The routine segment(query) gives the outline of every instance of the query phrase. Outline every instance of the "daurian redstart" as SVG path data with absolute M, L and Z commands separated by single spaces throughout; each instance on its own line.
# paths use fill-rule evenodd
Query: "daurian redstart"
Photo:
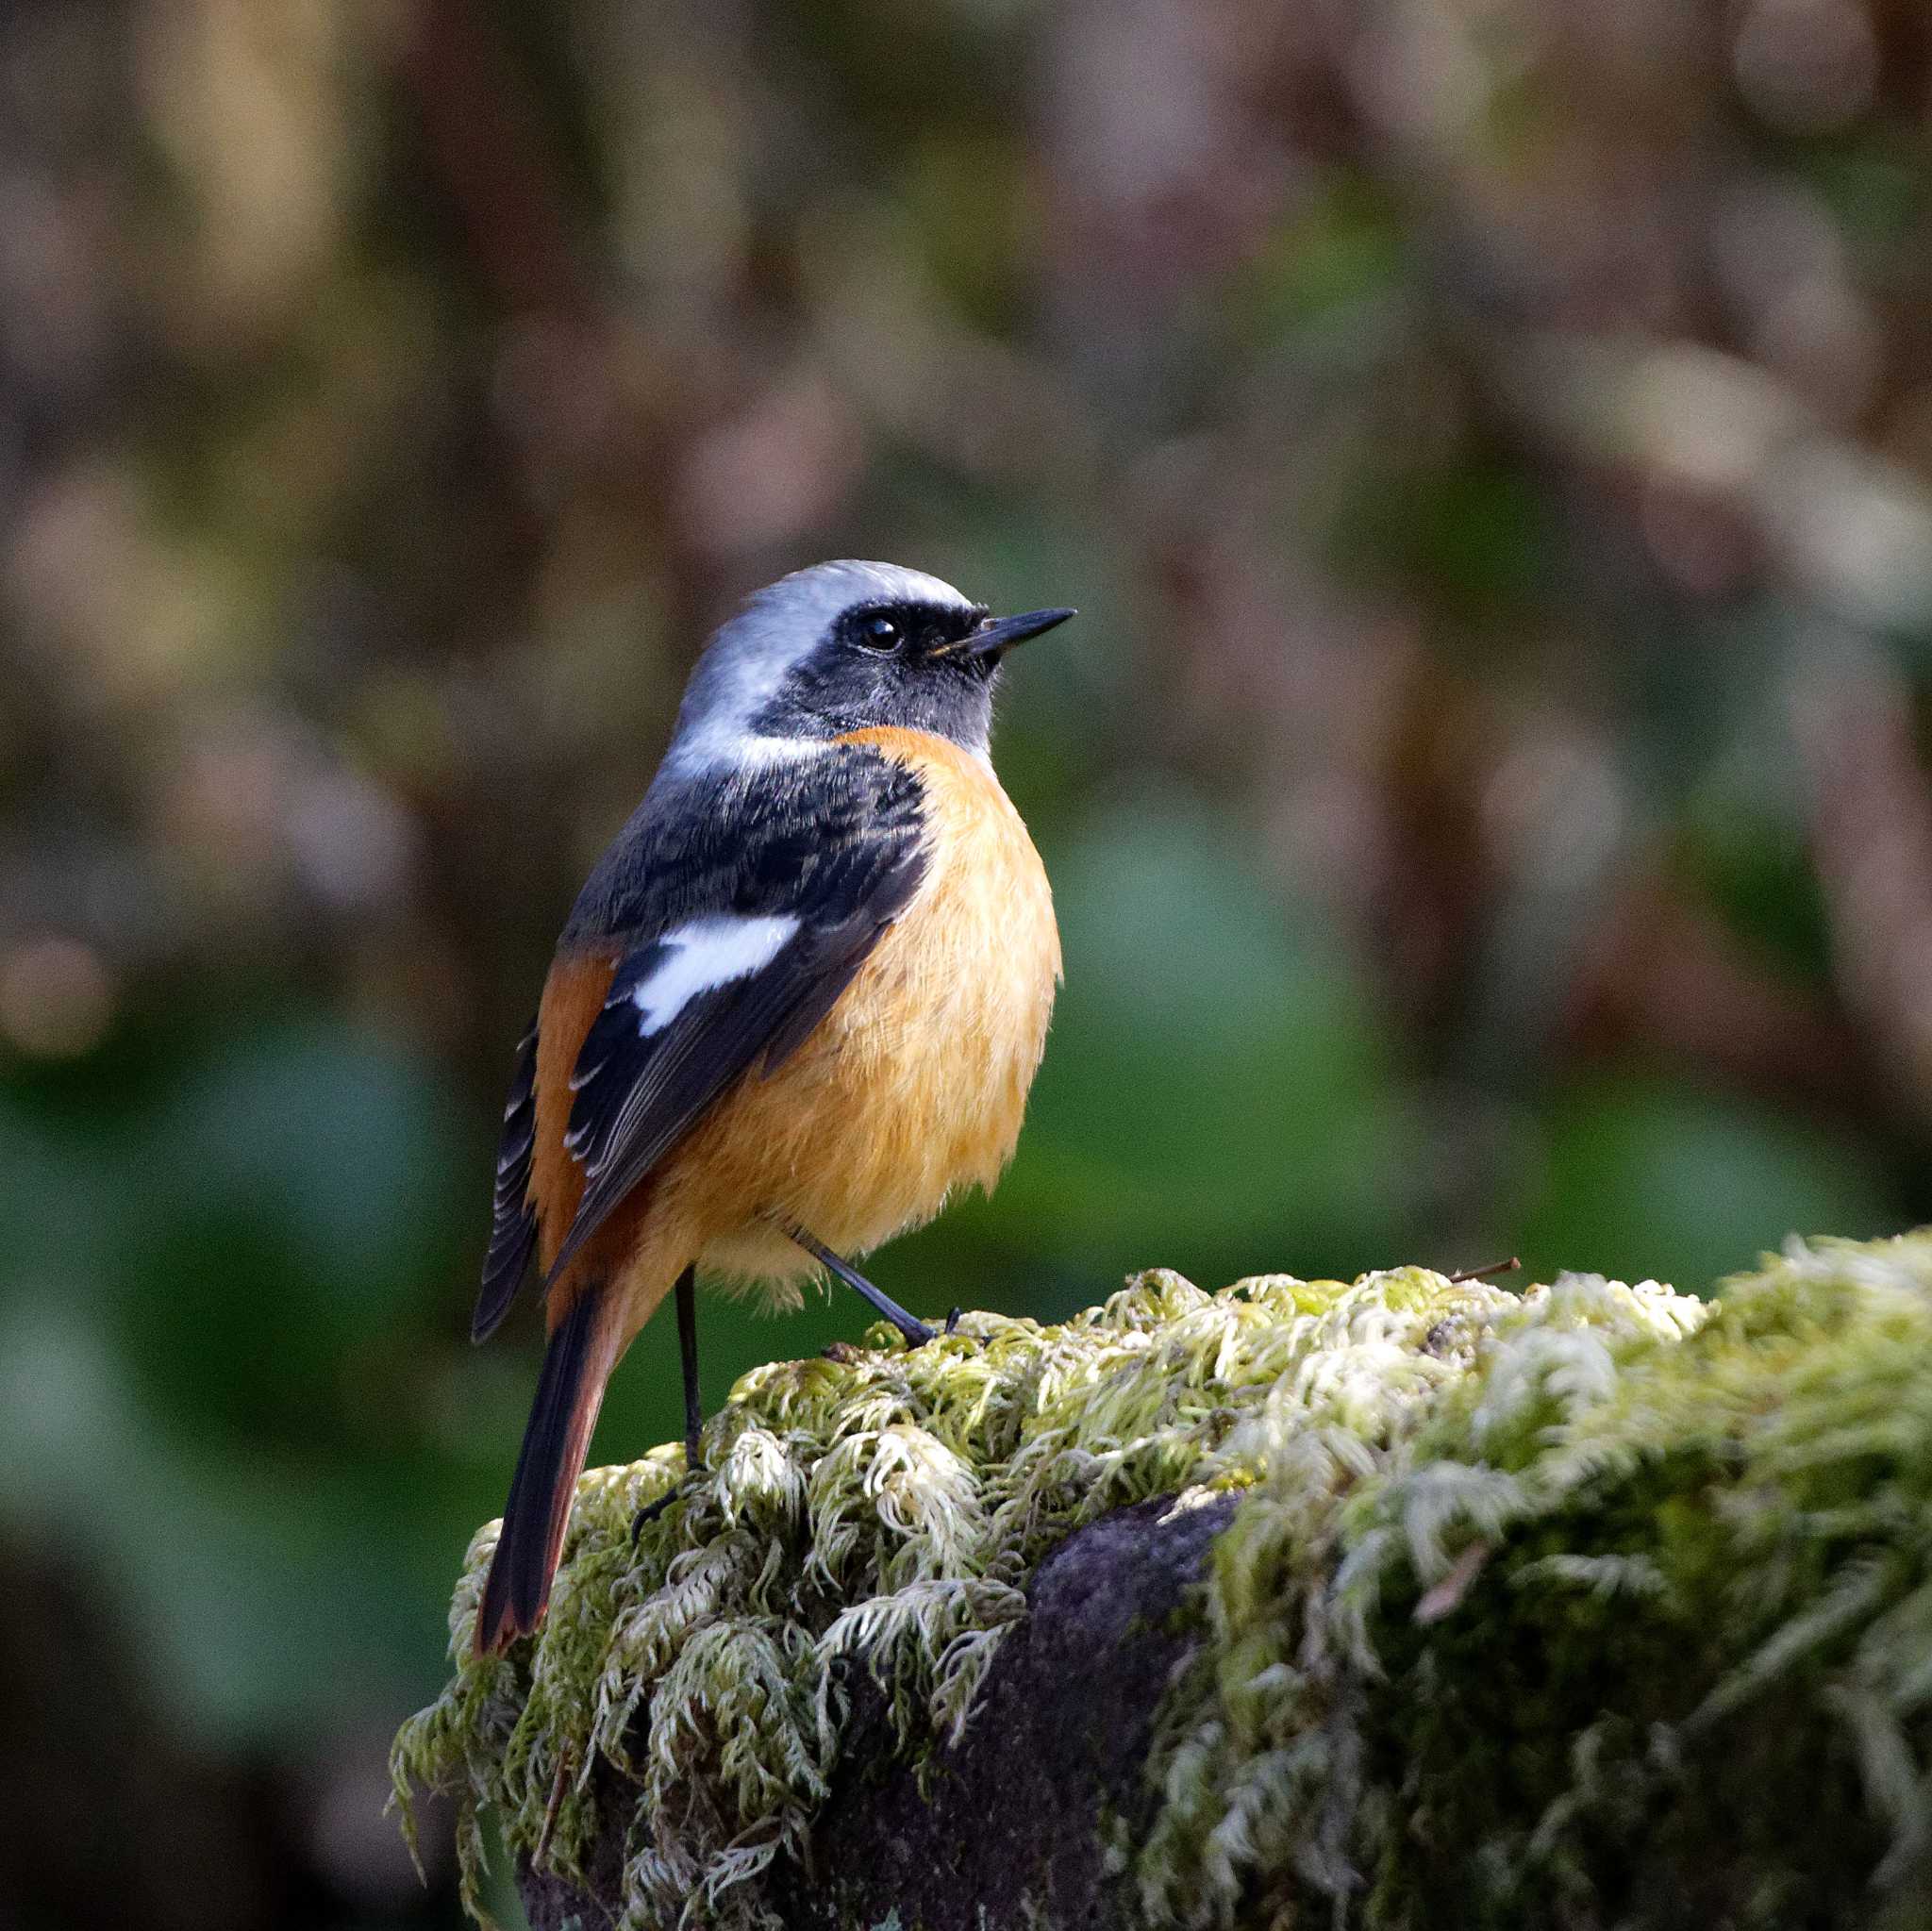
M 696 1465 L 695 1273 L 771 1285 L 796 1306 L 799 1280 L 824 1268 L 862 1294 L 916 1346 L 932 1333 L 858 1273 L 848 1259 L 932 1217 L 957 1185 L 991 1186 L 1013 1150 L 1060 973 L 1060 950 L 1044 870 L 988 757 L 992 691 L 1002 654 L 1074 614 L 1058 608 L 999 620 L 934 576 L 882 563 L 837 560 L 799 572 L 758 592 L 712 637 L 692 672 L 666 756 L 641 805 L 592 871 L 571 913 L 514 1069 L 497 1168 L 493 1228 L 472 1328 L 479 1340 L 502 1322 L 535 1251 L 541 1265 L 548 1343 L 475 1628 L 478 1652 L 497 1650 L 541 1620 L 603 1390 L 616 1362 L 668 1293 L 675 1290 L 685 1381 L 687 1456 Z

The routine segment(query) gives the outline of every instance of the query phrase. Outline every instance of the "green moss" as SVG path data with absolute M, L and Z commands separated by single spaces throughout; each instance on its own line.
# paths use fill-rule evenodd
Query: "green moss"
M 1374 1927 L 1892 1924 L 1927 1923 L 1932 1781 L 1932 1237 L 1862 1246 L 1822 1241 L 1729 1284 L 1708 1315 L 1672 1296 L 1570 1276 L 1490 1323 L 1471 1367 L 1366 1455 L 1312 1439 L 1297 1415 L 1254 1452 L 1258 1480 L 1216 1546 L 1208 1642 L 1164 1712 L 1161 1815 L 1140 1855 L 1142 1911 L 1150 1923 L 1197 1925 L 1328 1921 Z
M 916 1354 L 890 1344 L 849 1359 L 780 1363 L 745 1376 L 705 1433 L 707 1476 L 633 1539 L 635 1514 L 678 1479 L 675 1450 L 583 1476 L 549 1616 L 540 1635 L 502 1658 L 474 1659 L 470 1634 L 497 1525 L 474 1540 L 450 1615 L 455 1675 L 438 1701 L 403 1727 L 393 1756 L 399 1795 L 418 1784 L 455 1793 L 470 1903 L 481 1862 L 480 1810 L 495 1808 L 511 1849 L 578 1875 L 596 1830 L 594 1769 L 602 1760 L 636 1788 L 625 1882 L 630 1924 L 672 1923 L 688 1902 L 717 1924 L 772 1922 L 758 1880 L 779 1855 L 802 1851 L 841 1747 L 846 1669 L 862 1667 L 883 1687 L 909 1754 L 961 1727 L 1003 1634 L 1024 1611 L 1024 1583 L 1041 1555 L 1074 1527 L 1112 1508 L 1202 1483 L 1235 1487 L 1255 1478 L 1250 1448 L 1287 1408 L 1325 1417 L 1336 1431 L 1379 1441 L 1401 1414 L 1461 1373 L 1457 1347 L 1428 1349 L 1431 1331 L 1474 1335 L 1512 1298 L 1406 1269 L 1348 1286 L 1268 1276 L 1211 1296 L 1160 1270 L 1060 1327 L 980 1314 Z
M 1267 1276 L 1210 1296 L 1159 1272 L 1058 1328 L 981 1315 L 928 1348 L 775 1365 L 745 1377 L 706 1433 L 707 1473 L 633 1540 L 633 1516 L 679 1478 L 675 1450 L 584 1477 L 547 1626 L 503 1659 L 473 1660 L 468 1640 L 495 1525 L 476 1538 L 452 1609 L 453 1681 L 398 1737 L 395 1778 L 457 1795 L 464 1871 L 475 1879 L 487 1806 L 517 1853 L 581 1877 L 604 1801 L 623 1806 L 626 1925 L 775 1923 L 767 1882 L 775 1859 L 804 1851 L 840 1756 L 852 1670 L 882 1686 L 908 1761 L 959 1731 L 1040 1557 L 1081 1522 L 1158 1493 L 1239 1491 L 1196 1612 L 1204 1641 L 1163 1705 L 1151 1767 L 1159 1804 L 1151 1832 L 1121 1849 L 1149 1923 L 1569 1924 L 1877 1923 L 1834 1913 L 1831 1899 L 1919 1896 L 1932 1828 L 1924 1714 L 1932 1694 L 1932 1237 L 1863 1248 L 1822 1243 L 1733 1284 L 1714 1311 L 1662 1289 L 1571 1276 L 1524 1296 L 1409 1268 L 1344 1284 Z

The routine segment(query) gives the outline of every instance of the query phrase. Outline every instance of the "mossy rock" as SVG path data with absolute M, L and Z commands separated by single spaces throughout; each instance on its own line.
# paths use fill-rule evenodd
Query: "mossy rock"
M 758 1370 L 706 1431 L 707 1473 L 634 1535 L 637 1510 L 679 1483 L 676 1450 L 583 1478 L 549 1623 L 504 1658 L 472 1659 L 469 1637 L 496 1525 L 475 1538 L 452 1611 L 453 1681 L 398 1737 L 396 1780 L 456 1794 L 465 1873 L 478 1870 L 482 1809 L 498 1812 L 534 1903 L 627 1924 L 1182 1925 L 1440 1927 L 1922 1926 L 1932 1906 L 1932 1236 L 1794 1247 L 1711 1304 L 1575 1274 L 1522 1294 L 1408 1268 L 1345 1284 L 1264 1276 L 1211 1296 L 1159 1272 L 1060 1327 L 982 1315 L 917 1354 L 891 1347 Z

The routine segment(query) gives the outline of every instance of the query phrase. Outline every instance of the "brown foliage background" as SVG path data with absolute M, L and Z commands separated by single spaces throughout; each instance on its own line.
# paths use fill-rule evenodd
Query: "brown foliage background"
M 963 1207 L 878 1264 L 905 1299 L 1064 1313 L 1153 1261 L 1202 1277 L 1501 1256 L 1707 1284 L 1793 1229 L 1872 1235 L 1932 1217 L 1924 1157 L 1932 1103 L 1932 23 L 1908 0 L 1141 0 L 1024 8 L 1017 1 L 23 0 L 0 13 L 0 1452 L 1 1920 L 205 1926 L 448 1922 L 447 1869 L 419 1893 L 379 1817 L 382 1740 L 438 1675 L 441 1600 L 468 1529 L 498 1507 L 528 1389 L 534 1321 L 480 1355 L 464 1342 L 499 1080 L 575 882 L 645 782 L 696 643 L 744 590 L 823 555 L 885 556 L 936 570 L 996 604 L 1078 603 L 1082 621 L 1014 665 L 998 749 L 1060 893 L 1070 982 L 1022 1156 L 995 1203 Z M 648 1335 L 613 1392 L 597 1453 L 617 1457 L 676 1431 L 671 1338 Z M 708 1398 L 750 1362 L 857 1330 L 844 1306 L 775 1327 L 707 1310 Z

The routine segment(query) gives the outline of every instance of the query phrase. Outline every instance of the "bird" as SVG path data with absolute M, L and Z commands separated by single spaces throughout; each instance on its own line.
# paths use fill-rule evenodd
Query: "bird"
M 903 566 L 841 558 L 794 572 L 753 594 L 709 637 L 690 675 L 664 756 L 639 806 L 591 870 L 564 925 L 533 1020 L 517 1046 L 496 1166 L 491 1229 L 471 1329 L 480 1342 L 504 1321 L 527 1273 L 540 1277 L 547 1343 L 474 1629 L 476 1655 L 499 1654 L 543 1619 L 591 1433 L 612 1369 L 668 1294 L 677 1307 L 688 1472 L 700 1465 L 695 1287 L 698 1271 L 728 1289 L 760 1285 L 777 1306 L 798 1306 L 801 1283 L 830 1273 L 921 1346 L 934 1332 L 864 1278 L 853 1259 L 932 1218 L 960 1187 L 991 1188 L 1013 1153 L 1061 974 L 1061 951 L 1045 869 L 989 757 L 994 687 L 1005 653 L 1077 614 L 1060 607 L 999 618 L 938 577 Z

